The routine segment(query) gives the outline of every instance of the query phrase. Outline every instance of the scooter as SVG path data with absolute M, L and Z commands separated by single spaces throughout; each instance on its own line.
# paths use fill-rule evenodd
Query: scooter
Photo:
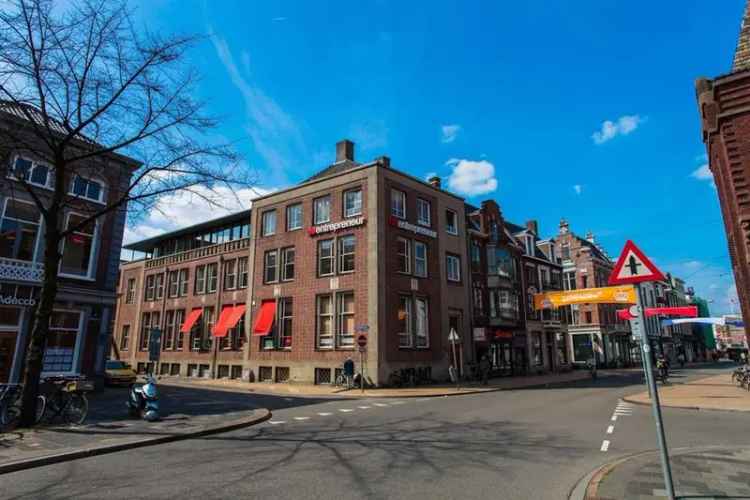
M 139 417 L 150 422 L 156 421 L 160 419 L 159 408 L 159 400 L 155 377 L 152 375 L 147 375 L 144 385 L 135 383 L 130 385 L 129 398 L 127 404 L 130 417 Z

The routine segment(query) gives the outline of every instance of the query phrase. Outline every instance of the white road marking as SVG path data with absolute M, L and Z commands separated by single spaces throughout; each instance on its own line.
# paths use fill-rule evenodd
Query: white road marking
M 617 419 L 617 415 L 613 415 L 611 418 L 611 421 L 616 421 Z
M 340 412 L 349 413 L 347 412 L 352 412 L 355 410 L 351 409 L 339 409 Z
M 359 409 L 368 409 L 372 407 L 369 406 L 358 406 Z
M 321 416 L 329 416 L 333 414 L 330 412 L 319 412 L 318 415 Z
M 609 446 L 611 441 L 605 440 L 602 442 L 601 451 L 604 452 L 608 451 Z
M 424 398 L 419 398 L 415 401 L 428 401 L 434 398 L 430 398 L 426 397 Z
M 270 419 L 269 424 L 275 425 L 282 424 L 286 423 L 286 421 L 277 421 L 271 420 Z
M 307 416 L 303 416 L 301 417 L 294 417 L 294 419 L 299 421 L 308 420 L 311 418 Z
M 614 430 L 614 426 L 612 425 L 610 425 L 607 429 L 607 434 L 612 434 Z
M 390 406 L 388 404 L 380 403 L 374 403 L 375 406 L 382 407 L 386 407 Z
M 402 401 L 395 401 L 390 404 L 394 405 L 399 405 L 406 404 Z

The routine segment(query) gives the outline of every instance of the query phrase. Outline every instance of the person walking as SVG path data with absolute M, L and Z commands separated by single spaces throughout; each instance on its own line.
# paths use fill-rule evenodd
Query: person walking
M 491 368 L 491 364 L 487 356 L 483 355 L 479 363 L 479 368 L 481 377 L 481 381 L 482 385 L 488 385 L 489 374 Z

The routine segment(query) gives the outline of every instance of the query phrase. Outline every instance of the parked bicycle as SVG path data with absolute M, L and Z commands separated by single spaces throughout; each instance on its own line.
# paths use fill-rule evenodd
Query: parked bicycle
M 737 383 L 742 388 L 750 391 L 750 367 L 746 366 L 741 366 L 734 370 L 732 377 L 732 381 Z
M 63 422 L 74 425 L 81 425 L 85 420 L 88 413 L 89 405 L 86 393 L 94 390 L 93 382 L 82 377 L 56 376 L 47 378 L 43 381 L 53 388 L 48 394 L 41 396 L 43 400 L 40 420 L 49 422 L 59 417 Z
M 22 404 L 23 386 L 20 384 L 6 384 L 0 386 L 0 431 L 12 429 L 16 427 L 20 418 L 22 410 Z M 35 422 L 39 423 L 44 407 L 43 396 L 38 396 Z

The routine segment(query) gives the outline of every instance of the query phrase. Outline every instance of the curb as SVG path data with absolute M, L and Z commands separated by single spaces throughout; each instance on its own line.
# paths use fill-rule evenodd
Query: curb
M 729 409 L 713 408 L 707 408 L 695 406 L 670 405 L 662 403 L 659 405 L 663 408 L 681 409 L 699 411 L 714 411 L 721 412 L 744 413 L 750 413 L 750 410 Z M 632 396 L 627 396 L 622 398 L 623 401 L 633 404 L 641 406 L 651 406 L 651 402 L 645 402 L 639 401 L 632 399 L 631 400 Z
M 254 410 L 254 415 L 249 418 L 236 419 L 223 425 L 201 429 L 195 432 L 142 439 L 118 444 L 93 446 L 85 448 L 80 448 L 69 451 L 0 464 L 0 475 L 69 461 L 139 448 L 163 444 L 227 432 L 255 425 L 271 418 L 272 414 L 268 409 Z M 258 411 L 261 415 L 255 415 Z

